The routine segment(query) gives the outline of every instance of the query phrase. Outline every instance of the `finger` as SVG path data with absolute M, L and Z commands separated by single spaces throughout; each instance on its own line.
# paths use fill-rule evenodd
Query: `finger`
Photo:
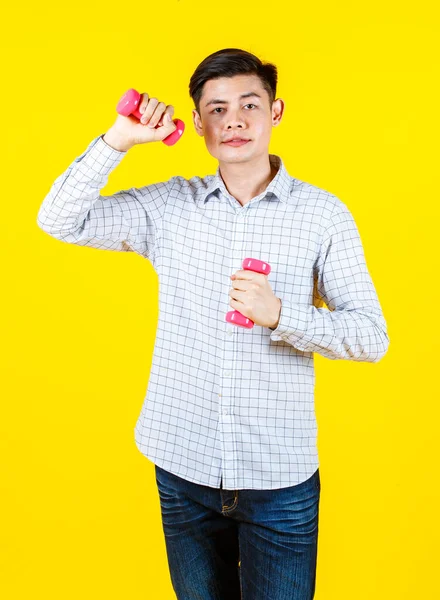
M 146 123 L 148 123 L 152 116 L 155 110 L 159 103 L 158 99 L 156 98 L 150 98 L 148 102 L 148 104 L 142 116 L 141 121 L 141 122 Z
M 159 102 L 150 119 L 148 122 L 148 127 L 152 128 L 156 127 L 160 119 L 161 118 L 166 106 L 164 102 Z
M 245 292 L 241 291 L 243 290 L 232 289 L 230 292 L 230 297 L 238 301 L 243 301 Z
M 172 120 L 174 112 L 174 107 L 171 105 L 169 105 L 164 112 L 158 122 L 159 126 L 168 125 L 168 123 L 166 117 L 169 115 L 171 119 Z
M 147 93 L 142 93 L 141 96 L 139 106 L 139 112 L 143 114 L 146 109 L 149 101 L 149 94 Z

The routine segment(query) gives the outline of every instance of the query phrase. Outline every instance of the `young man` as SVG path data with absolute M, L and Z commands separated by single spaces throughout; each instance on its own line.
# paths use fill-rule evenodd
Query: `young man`
M 216 175 L 171 178 L 167 181 L 100 196 L 109 174 L 134 144 L 162 140 L 171 132 L 164 115 L 172 115 L 172 108 L 144 94 L 141 109 L 144 123 L 120 115 L 114 127 L 94 141 L 54 183 L 39 212 L 38 225 L 50 235 L 70 243 L 104 249 L 134 251 L 151 261 L 160 278 L 160 315 L 147 395 L 135 428 L 136 447 L 155 464 L 170 574 L 178 600 L 202 599 L 309 600 L 315 596 L 320 480 L 316 442 L 317 430 L 314 408 L 314 352 L 334 360 L 377 362 L 385 355 L 389 343 L 386 324 L 365 260 L 359 232 L 347 206 L 334 195 L 289 175 L 280 156 L 267 153 L 272 129 L 281 122 L 285 103 L 276 96 L 277 69 L 244 50 L 223 49 L 207 57 L 197 68 L 190 80 L 194 127 L 218 162 Z M 238 327 L 225 320 L 226 312 L 236 309 L 255 323 L 252 329 Z M 242 268 L 245 257 L 266 261 L 272 269 L 268 275 Z

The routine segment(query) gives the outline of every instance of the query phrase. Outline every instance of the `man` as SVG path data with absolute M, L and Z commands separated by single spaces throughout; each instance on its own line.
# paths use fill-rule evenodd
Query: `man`
M 143 93 L 141 106 L 142 121 L 119 115 L 116 124 L 93 142 L 54 183 L 38 214 L 39 227 L 62 241 L 98 248 L 135 251 L 152 262 L 160 279 L 160 311 L 154 354 L 146 398 L 135 428 L 136 445 L 142 453 L 154 463 L 172 584 L 179 600 L 201 599 L 310 600 L 315 591 L 320 480 L 316 441 L 317 429 L 314 408 L 314 351 L 333 360 L 376 362 L 384 356 L 389 344 L 386 323 L 367 267 L 358 230 L 348 207 L 334 195 L 289 175 L 280 156 L 268 152 L 272 128 L 281 122 L 285 103 L 276 97 L 277 69 L 245 51 L 229 47 L 207 57 L 197 68 L 190 80 L 194 128 L 218 162 L 216 175 L 181 177 L 100 197 L 109 174 L 134 144 L 163 140 L 175 127 L 165 116 L 172 116 L 172 108 Z M 237 310 L 255 323 L 250 330 L 225 321 L 228 310 Z M 242 268 L 245 257 L 263 260 L 272 268 L 268 275 Z

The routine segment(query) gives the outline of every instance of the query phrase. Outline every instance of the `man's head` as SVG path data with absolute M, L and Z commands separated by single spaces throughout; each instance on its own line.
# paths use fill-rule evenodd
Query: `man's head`
M 190 80 L 189 91 L 195 105 L 193 112 L 193 120 L 197 133 L 205 138 L 205 143 L 209 153 L 221 162 L 228 163 L 246 162 L 262 155 L 267 155 L 272 128 L 280 122 L 284 108 L 284 102 L 280 99 L 275 100 L 277 80 L 277 67 L 269 63 L 264 64 L 254 55 L 241 49 L 227 48 L 211 54 L 200 63 Z M 234 147 L 223 143 L 234 136 L 251 140 L 242 146 Z

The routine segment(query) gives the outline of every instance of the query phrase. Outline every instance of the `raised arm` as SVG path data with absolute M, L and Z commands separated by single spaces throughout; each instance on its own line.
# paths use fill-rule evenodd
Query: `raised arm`
M 103 134 L 92 141 L 87 148 L 55 181 L 40 207 L 37 218 L 37 224 L 44 231 L 56 239 L 73 244 L 117 251 L 134 251 L 149 258 L 154 248 L 157 231 L 161 223 L 172 179 L 139 188 L 122 190 L 110 196 L 100 195 L 100 191 L 106 184 L 110 173 L 121 161 L 128 152 L 118 150 L 105 142 Z

